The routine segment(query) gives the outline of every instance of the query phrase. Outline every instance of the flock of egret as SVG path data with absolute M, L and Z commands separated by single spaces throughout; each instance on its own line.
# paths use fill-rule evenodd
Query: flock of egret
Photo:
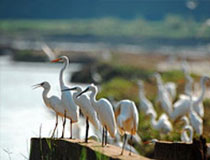
M 194 132 L 199 135 L 202 135 L 203 131 L 203 121 L 204 113 L 203 100 L 206 88 L 205 83 L 210 80 L 210 77 L 204 75 L 200 80 L 201 89 L 201 93 L 199 97 L 193 96 L 193 79 L 190 75 L 189 68 L 186 62 L 183 65 L 183 70 L 185 77 L 186 81 L 185 88 L 185 93 L 179 96 L 178 100 L 173 103 L 176 96 L 176 87 L 175 83 L 171 82 L 164 84 L 161 77 L 159 73 L 155 73 L 154 76 L 156 78 L 158 90 L 158 95 L 156 101 L 160 103 L 160 105 L 165 113 L 162 114 L 158 120 L 156 120 L 157 114 L 154 108 L 152 103 L 148 100 L 144 94 L 143 82 L 139 81 L 138 83 L 140 91 L 139 93 L 140 103 L 140 110 L 144 112 L 147 115 L 151 117 L 151 125 L 154 129 L 163 133 L 170 133 L 173 129 L 172 124 L 170 120 L 173 122 L 179 120 L 185 121 L 185 126 L 183 127 L 181 137 L 181 141 L 188 142 L 192 142 Z M 189 137 L 187 131 L 191 132 Z
M 124 136 L 124 141 L 122 145 L 120 145 L 122 148 L 122 155 L 127 141 L 127 135 L 133 143 L 137 134 L 139 117 L 137 108 L 134 102 L 130 100 L 121 100 L 114 106 L 108 99 L 102 98 L 98 100 L 95 98 L 98 92 L 98 88 L 93 84 L 89 85 L 84 91 L 80 86 L 75 86 L 70 88 L 65 85 L 63 79 L 65 69 L 69 66 L 69 57 L 63 56 L 50 62 L 63 62 L 64 64 L 59 74 L 59 78 L 61 93 L 61 97 L 52 96 L 48 96 L 51 86 L 47 81 L 34 85 L 35 88 L 40 87 L 44 88 L 42 94 L 45 105 L 51 109 L 56 113 L 56 122 L 51 136 L 53 138 L 58 124 L 58 116 L 62 117 L 63 121 L 62 139 L 64 136 L 66 119 L 70 119 L 70 140 L 72 137 L 72 124 L 78 122 L 81 117 L 79 113 L 79 108 L 86 121 L 86 125 L 85 142 L 88 142 L 89 122 L 94 126 L 96 130 L 104 130 L 99 134 L 102 134 L 101 143 L 102 141 L 102 146 L 106 146 L 110 138 L 112 137 L 112 144 L 115 140 L 120 141 L 119 135 Z M 202 89 L 201 95 L 198 97 L 193 96 L 192 85 L 193 80 L 185 64 L 183 67 L 186 81 L 185 90 L 185 94 L 179 96 L 179 98 L 174 104 L 173 102 L 176 97 L 176 86 L 174 82 L 163 83 L 162 79 L 159 73 L 155 73 L 154 76 L 156 78 L 158 90 L 158 94 L 156 102 L 159 102 L 164 112 L 157 120 L 157 114 L 153 105 L 145 96 L 143 81 L 139 80 L 138 83 L 139 88 L 140 110 L 150 117 L 151 127 L 165 134 L 170 133 L 173 129 L 171 121 L 182 120 L 185 124 L 183 128 L 182 127 L 181 141 L 188 142 L 192 142 L 193 134 L 193 129 L 197 134 L 201 135 L 203 130 L 203 121 L 204 111 L 202 103 L 205 91 L 205 82 L 210 79 L 209 77 L 205 76 L 202 77 L 200 82 Z M 85 92 L 90 92 L 90 95 L 86 95 Z M 191 132 L 189 137 L 187 131 Z M 132 149 L 130 145 L 130 154 Z

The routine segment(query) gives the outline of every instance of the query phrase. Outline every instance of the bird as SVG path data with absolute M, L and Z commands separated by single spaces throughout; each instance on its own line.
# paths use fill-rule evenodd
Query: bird
M 190 124 L 189 119 L 185 116 L 184 115 L 181 119 L 183 122 L 184 120 L 184 125 L 181 132 L 181 141 L 186 143 L 187 142 L 192 143 L 193 135 L 193 129 L 191 125 Z M 190 136 L 188 136 L 187 129 L 190 133 Z
M 81 111 L 86 118 L 86 132 L 85 141 L 87 144 L 88 140 L 88 133 L 89 125 L 89 121 L 94 125 L 96 129 L 99 129 L 99 122 L 97 116 L 97 114 L 91 104 L 90 99 L 87 95 L 84 95 L 84 94 L 77 98 L 77 95 L 82 92 L 82 91 L 81 87 L 77 86 L 78 87 L 75 87 L 67 89 L 62 90 L 62 92 L 68 91 L 72 90 L 71 91 L 75 90 L 77 92 L 73 93 L 73 98 L 74 102 L 78 105 L 81 110 Z
M 167 84 L 166 82 L 164 86 L 169 94 L 172 101 L 176 98 L 176 89 L 177 87 L 175 83 L 173 82 L 167 82 Z
M 193 91 L 193 79 L 190 75 L 190 74 L 185 73 L 185 79 L 186 81 L 184 91 L 185 94 L 191 94 Z
M 170 118 L 174 121 L 183 116 L 189 113 L 190 111 L 190 101 L 191 103 L 190 96 L 188 95 L 182 95 L 174 104 L 174 109 L 170 116 Z M 190 93 L 193 103 L 193 108 L 196 113 L 201 117 L 205 116 L 204 115 L 204 110 L 202 101 L 203 101 L 204 96 L 206 88 L 205 83 L 207 82 L 205 81 L 210 81 L 210 78 L 207 76 L 203 76 L 202 78 L 201 76 L 200 82 L 202 89 L 201 95 L 198 97 L 192 96 L 191 94 L 193 93 Z
M 140 110 L 142 110 L 147 116 L 147 113 L 151 112 L 156 119 L 157 115 L 152 103 L 145 97 L 144 90 L 144 84 L 142 80 L 140 80 L 138 81 L 139 91 L 140 106 Z
M 116 122 L 115 120 L 113 108 L 111 104 L 107 99 L 103 98 L 96 100 L 96 96 L 98 92 L 98 88 L 94 84 L 90 84 L 92 85 L 86 86 L 88 87 L 84 90 L 78 95 L 76 96 L 78 97 L 85 93 L 86 92 L 90 91 L 90 101 L 98 116 L 99 120 L 99 121 L 103 127 L 102 138 L 102 147 L 104 147 L 104 143 L 106 146 L 107 142 L 107 131 L 108 131 L 111 137 L 114 138 L 116 133 Z
M 78 108 L 74 101 L 71 93 L 66 91 L 67 92 L 61 92 L 61 100 L 65 108 L 66 114 L 69 114 L 68 119 L 70 119 L 70 139 L 72 139 L 72 123 L 74 123 L 78 122 L 79 112 Z M 56 62 L 63 62 L 64 64 L 64 65 L 61 69 L 59 75 L 60 88 L 61 90 L 68 89 L 68 88 L 64 83 L 63 77 L 64 71 L 68 66 L 69 64 L 69 58 L 66 56 L 60 56 L 62 57 L 52 60 L 51 62 L 55 63 Z
M 172 110 L 172 102 L 171 100 L 168 92 L 164 86 L 160 75 L 159 73 L 155 73 L 154 76 L 156 77 L 158 88 L 158 96 L 157 101 L 160 102 L 162 109 L 169 115 L 171 114 Z
M 49 60 L 51 60 L 55 59 L 55 54 L 47 44 L 43 43 L 42 43 L 41 47 L 43 51 L 47 56 Z
M 44 81 L 44 82 L 34 85 L 33 84 L 34 89 L 39 88 L 37 87 L 42 87 L 44 89 L 42 95 L 45 105 L 49 108 L 53 110 L 56 114 L 56 121 L 54 129 L 52 134 L 51 137 L 55 137 L 54 136 L 58 123 L 58 116 L 64 117 L 65 115 L 63 114 L 65 114 L 64 110 L 65 110 L 63 105 L 61 99 L 56 96 L 54 96 L 48 97 L 48 94 L 51 88 L 50 84 L 48 82 Z M 65 120 L 63 123 L 63 127 L 65 124 Z M 62 134 L 63 136 L 63 133 Z
M 190 112 L 189 114 L 190 122 L 195 131 L 198 135 L 202 135 L 203 131 L 203 121 L 201 117 L 194 111 L 193 104 L 192 95 L 189 95 L 190 99 L 190 105 L 189 103 L 190 107 Z
M 156 119 L 153 115 L 152 113 L 148 113 L 148 114 L 151 118 L 151 122 L 150 120 L 151 125 L 155 130 L 159 131 L 164 134 L 167 134 L 173 130 L 172 124 L 171 123 L 168 118 L 168 117 L 165 113 L 161 114 L 161 115 L 158 120 L 158 122 Z
M 138 113 L 137 108 L 134 102 L 126 99 L 127 100 L 121 100 L 118 104 L 115 111 L 115 117 L 119 133 L 121 134 L 119 135 L 124 135 L 124 142 L 122 148 L 121 155 L 123 155 L 123 153 L 127 137 L 127 134 L 130 134 L 132 140 L 132 136 L 136 134 L 138 127 L 139 116 Z M 131 151 L 130 149 L 130 153 L 131 155 Z

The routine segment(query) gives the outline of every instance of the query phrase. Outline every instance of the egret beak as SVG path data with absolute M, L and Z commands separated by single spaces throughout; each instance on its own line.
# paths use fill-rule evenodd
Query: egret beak
M 41 84 L 37 84 L 32 86 L 34 90 L 35 89 L 41 87 Z
M 76 90 L 78 88 L 76 87 L 72 87 L 74 88 L 70 88 L 61 90 L 63 92 L 67 91 Z
M 89 87 L 87 87 L 87 88 L 76 96 L 77 99 L 79 96 L 80 96 L 84 93 L 88 91 L 89 89 Z
M 62 59 L 60 58 L 56 58 L 58 59 L 55 59 L 51 61 L 53 63 L 58 62 Z

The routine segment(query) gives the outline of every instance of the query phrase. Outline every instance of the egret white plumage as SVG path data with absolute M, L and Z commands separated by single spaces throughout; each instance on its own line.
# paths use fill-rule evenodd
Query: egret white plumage
M 78 122 L 79 112 L 78 108 L 74 101 L 70 92 L 66 91 L 61 93 L 61 100 L 65 108 L 66 114 L 68 115 L 68 119 L 70 119 L 70 140 L 72 137 L 72 123 Z M 60 58 L 50 61 L 53 62 L 63 62 L 64 64 L 65 65 L 61 68 L 59 76 L 60 88 L 61 90 L 68 89 L 68 88 L 64 83 L 63 76 L 64 70 L 68 67 L 69 63 L 69 58 L 66 56 L 61 56 Z
M 189 123 L 189 119 L 185 116 L 180 119 L 183 121 L 184 121 L 184 125 L 182 129 L 181 136 L 181 141 L 184 142 L 190 142 L 191 144 L 193 137 L 193 129 L 191 125 Z M 190 133 L 190 135 L 189 137 L 187 131 L 191 132 Z
M 202 118 L 200 118 L 198 114 L 194 111 L 193 104 L 192 96 L 190 95 L 189 94 L 190 98 L 190 115 L 189 113 L 190 122 L 195 131 L 198 135 L 202 135 L 203 131 L 203 122 Z
M 162 81 L 161 77 L 159 73 L 155 73 L 154 76 L 156 77 L 158 88 L 158 96 L 157 101 L 159 101 L 161 105 L 161 106 L 165 112 L 169 115 L 171 114 L 172 110 L 172 103 L 168 92 L 165 88 Z
M 98 115 L 99 121 L 100 121 L 102 126 L 103 126 L 102 141 L 102 146 L 104 146 L 104 138 L 105 140 L 105 146 L 107 143 L 107 130 L 111 136 L 112 137 L 114 138 L 116 133 L 116 125 L 113 108 L 111 104 L 107 99 L 103 98 L 96 100 L 96 95 L 98 92 L 98 88 L 93 84 L 91 84 L 83 91 L 78 95 L 76 96 L 78 97 L 84 93 L 88 91 L 91 91 L 90 98 L 91 103 Z M 103 135 L 106 134 L 105 136 Z
M 130 134 L 132 140 L 132 136 L 136 134 L 138 126 L 138 112 L 136 106 L 134 102 L 129 100 L 121 100 L 118 104 L 115 111 L 115 117 L 119 132 L 122 135 L 124 135 L 124 141 L 121 154 L 122 156 L 125 145 L 127 137 L 127 134 Z M 131 155 L 131 151 L 130 149 L 130 153 Z
M 51 137 L 53 137 L 58 124 L 58 115 L 62 117 L 66 116 L 64 115 L 65 113 L 65 109 L 62 102 L 59 97 L 54 96 L 48 97 L 48 93 L 49 93 L 51 87 L 49 83 L 45 81 L 46 82 L 39 83 L 41 84 L 34 85 L 35 88 L 33 89 L 40 87 L 42 87 L 44 89 L 42 95 L 45 105 L 54 111 L 55 111 L 56 115 L 56 120 L 55 127 L 54 129 Z M 65 120 L 63 123 L 63 128 L 65 124 Z M 64 131 L 63 129 L 62 135 L 63 137 Z
M 164 87 L 165 87 L 170 96 L 172 101 L 176 98 L 176 91 L 177 87 L 175 83 L 173 82 L 168 82 L 166 83 L 165 83 Z
M 173 120 L 175 120 L 189 113 L 190 111 L 190 97 L 186 95 L 182 95 L 179 100 L 174 103 L 174 111 L 171 113 L 170 118 Z M 210 78 L 206 76 L 203 76 L 200 81 L 200 82 L 202 89 L 201 95 L 198 97 L 192 97 L 193 105 L 193 110 L 197 112 L 199 116 L 203 117 L 204 115 L 204 110 L 202 101 L 203 101 L 204 96 L 206 88 L 205 84 Z M 190 93 L 191 97 L 192 96 L 191 94 L 193 93 Z
M 151 120 L 151 125 L 154 129 L 163 133 L 163 134 L 167 134 L 173 130 L 172 124 L 171 123 L 168 118 L 168 116 L 164 113 L 160 116 L 158 120 L 156 120 L 156 118 L 152 115 L 154 114 L 148 113 L 149 116 L 150 114 Z
M 76 90 L 75 94 L 74 92 L 73 95 L 73 99 L 76 104 L 80 107 L 81 111 L 86 118 L 86 134 L 85 141 L 87 144 L 88 140 L 88 136 L 89 122 L 90 121 L 95 127 L 97 130 L 99 127 L 99 122 L 97 116 L 97 115 L 94 108 L 92 107 L 89 97 L 86 95 L 82 95 L 77 98 L 77 97 L 82 91 L 81 87 L 77 86 L 78 87 L 75 87 L 67 89 L 61 90 L 63 91 Z
M 144 85 L 143 81 L 140 80 L 138 81 L 139 91 L 140 106 L 140 110 L 142 110 L 147 116 L 147 112 L 148 114 L 149 112 L 153 114 L 154 117 L 157 117 L 156 111 L 155 111 L 152 103 L 145 97 L 144 90 Z

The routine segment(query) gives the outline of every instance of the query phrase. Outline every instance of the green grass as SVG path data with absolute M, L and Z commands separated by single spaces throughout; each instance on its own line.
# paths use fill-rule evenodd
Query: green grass
M 9 34 L 25 34 L 29 33 L 37 35 L 64 35 L 68 34 L 77 35 L 84 35 L 107 36 L 122 36 L 129 37 L 152 38 L 171 38 L 175 39 L 194 38 L 210 38 L 210 27 L 207 26 L 204 21 L 200 22 L 196 21 L 192 19 L 185 19 L 176 15 L 168 15 L 165 19 L 157 21 L 148 21 L 141 17 L 131 20 L 125 20 L 114 18 L 106 17 L 108 18 L 90 19 L 79 19 L 57 20 L 0 20 L 0 33 Z

